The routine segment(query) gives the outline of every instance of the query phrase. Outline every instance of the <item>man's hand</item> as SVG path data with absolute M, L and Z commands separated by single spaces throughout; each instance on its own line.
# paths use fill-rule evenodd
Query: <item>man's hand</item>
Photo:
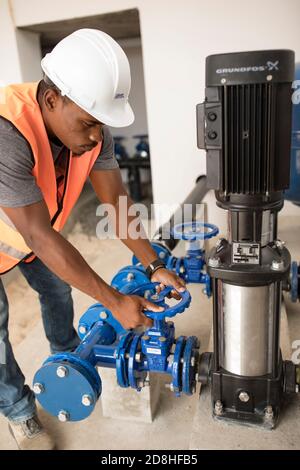
M 146 309 L 155 312 L 162 312 L 164 308 L 158 306 L 144 298 L 134 295 L 120 295 L 115 305 L 110 308 L 113 315 L 121 324 L 125 329 L 136 328 L 140 326 L 151 327 L 153 323 L 142 311 Z
M 176 291 L 182 292 L 186 290 L 185 282 L 173 272 L 168 270 L 164 268 L 160 268 L 153 274 L 151 278 L 151 282 L 159 282 L 160 284 L 157 290 L 159 292 L 167 286 L 173 286 L 176 290 L 171 290 L 171 297 L 176 298 L 174 299 L 180 300 L 181 298 L 179 294 Z

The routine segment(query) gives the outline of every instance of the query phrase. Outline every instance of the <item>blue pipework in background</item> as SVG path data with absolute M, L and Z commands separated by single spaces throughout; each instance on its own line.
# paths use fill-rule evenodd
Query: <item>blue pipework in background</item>
M 300 63 L 297 63 L 295 70 L 295 77 L 293 97 L 292 131 L 291 146 L 291 158 L 290 181 L 290 186 L 284 195 L 285 199 L 290 201 L 297 205 L 300 205 Z M 291 268 L 289 284 L 286 289 L 290 291 L 290 297 L 293 302 L 297 302 L 300 298 L 300 270 L 299 263 L 294 260 L 291 264 Z

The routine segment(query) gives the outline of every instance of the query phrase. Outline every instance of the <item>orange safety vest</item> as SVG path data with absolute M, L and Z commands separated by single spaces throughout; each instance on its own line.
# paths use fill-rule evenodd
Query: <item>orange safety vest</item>
M 65 174 L 64 193 L 58 205 L 58 191 L 54 161 L 48 137 L 36 95 L 38 83 L 27 83 L 25 84 L 7 86 L 0 90 L 0 115 L 12 123 L 26 139 L 31 148 L 35 162 L 32 172 L 38 185 L 41 190 L 51 218 L 51 224 L 56 231 L 60 231 L 63 227 L 80 194 L 94 164 L 101 151 L 101 142 L 92 151 L 86 152 L 81 157 L 73 157 L 70 151 L 69 160 Z M 7 272 L 23 260 L 31 261 L 34 257 L 33 253 L 3 210 L 0 210 L 0 274 Z

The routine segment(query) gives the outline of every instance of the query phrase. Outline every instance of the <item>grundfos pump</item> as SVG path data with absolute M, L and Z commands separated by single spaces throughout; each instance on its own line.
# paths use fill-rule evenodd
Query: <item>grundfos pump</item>
M 208 257 L 208 272 L 212 279 L 214 313 L 214 354 L 204 353 L 201 358 L 199 378 L 205 383 L 211 382 L 213 411 L 215 417 L 262 425 L 270 428 L 274 427 L 280 410 L 283 393 L 297 391 L 296 366 L 290 362 L 282 360 L 279 342 L 281 295 L 282 284 L 288 276 L 290 267 L 290 255 L 283 242 L 277 239 L 277 215 L 283 204 L 283 192 L 289 185 L 292 90 L 291 86 L 294 75 L 294 52 L 289 50 L 270 50 L 213 55 L 206 58 L 206 95 L 205 102 L 197 106 L 198 147 L 207 150 L 207 185 L 215 191 L 218 206 L 228 211 L 228 239 L 221 239 Z

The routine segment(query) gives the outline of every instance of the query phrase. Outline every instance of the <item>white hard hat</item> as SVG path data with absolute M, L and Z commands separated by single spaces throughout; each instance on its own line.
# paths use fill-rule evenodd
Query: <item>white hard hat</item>
M 126 127 L 134 122 L 134 114 L 128 100 L 131 83 L 130 69 L 128 60 L 124 52 L 117 42 L 107 34 L 99 30 L 93 29 L 80 29 L 61 40 L 54 48 L 51 53 L 46 54 L 41 63 L 42 69 L 52 82 L 58 87 L 60 91 L 93 117 L 103 123 L 115 127 Z

